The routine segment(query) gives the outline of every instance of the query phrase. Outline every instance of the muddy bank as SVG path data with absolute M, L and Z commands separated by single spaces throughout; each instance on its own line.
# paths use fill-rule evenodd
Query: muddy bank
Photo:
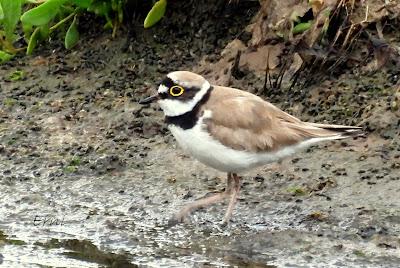
M 222 190 L 225 186 L 225 174 L 213 170 L 184 155 L 163 123 L 162 115 L 157 106 L 140 107 L 136 100 L 149 93 L 166 72 L 179 69 L 195 69 L 201 59 L 218 60 L 221 51 L 228 42 L 241 34 L 256 8 L 249 6 L 226 10 L 216 4 L 215 10 L 198 6 L 189 14 L 174 8 L 170 19 L 143 35 L 138 28 L 136 36 L 121 34 L 117 40 L 110 40 L 109 33 L 92 33 L 82 42 L 86 45 L 67 53 L 57 44 L 43 48 L 33 57 L 22 57 L 0 67 L 0 185 L 0 261 L 6 267 L 41 267 L 45 266 L 90 267 L 108 266 L 119 267 L 224 267 L 338 267 L 395 267 L 400 261 L 400 169 L 399 110 L 392 104 L 399 101 L 399 71 L 390 69 L 360 76 L 350 72 L 307 88 L 265 93 L 272 102 L 304 120 L 362 125 L 370 133 L 368 138 L 318 145 L 278 164 L 263 167 L 243 175 L 243 186 L 239 203 L 230 226 L 222 229 L 218 224 L 226 208 L 222 204 L 195 212 L 187 223 L 173 227 L 167 227 L 168 218 L 183 205 L 210 192 Z M 249 73 L 241 79 L 231 81 L 233 86 L 256 91 L 262 87 L 263 80 Z M 17 70 L 23 71 L 25 77 L 13 82 L 9 77 Z M 196 24 L 187 25 L 188 18 L 196 18 Z

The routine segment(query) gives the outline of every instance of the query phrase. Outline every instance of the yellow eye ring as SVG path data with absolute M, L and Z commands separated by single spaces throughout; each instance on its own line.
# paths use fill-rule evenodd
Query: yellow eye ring
M 180 86 L 172 86 L 169 90 L 170 95 L 176 97 L 177 97 L 183 94 L 184 92 L 184 88 Z

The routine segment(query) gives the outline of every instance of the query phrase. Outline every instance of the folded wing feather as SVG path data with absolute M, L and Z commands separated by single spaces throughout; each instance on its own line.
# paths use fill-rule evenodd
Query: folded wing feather
M 213 111 L 211 117 L 204 120 L 205 126 L 212 136 L 218 140 L 224 145 L 234 149 L 255 152 L 266 152 L 275 151 L 287 146 L 293 145 L 314 138 L 325 138 L 338 139 L 352 136 L 360 132 L 359 127 L 355 127 L 336 125 L 328 125 L 304 122 L 284 112 L 270 103 L 265 101 L 258 97 L 245 91 L 224 87 L 214 86 L 214 88 L 208 102 L 204 104 L 201 110 L 209 110 Z

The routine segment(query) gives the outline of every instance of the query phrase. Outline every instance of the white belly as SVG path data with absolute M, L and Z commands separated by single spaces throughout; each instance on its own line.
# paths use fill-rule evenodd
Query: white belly
M 203 127 L 202 118 L 200 118 L 197 124 L 193 128 L 185 130 L 174 125 L 169 125 L 170 130 L 176 139 L 178 143 L 183 149 L 185 151 L 201 162 L 220 171 L 236 173 L 269 163 L 274 162 L 295 152 L 296 150 L 315 142 L 308 142 L 293 146 L 287 147 L 281 150 L 274 152 L 266 152 L 259 153 L 235 150 L 225 146 L 218 141 L 214 139 L 208 134 Z

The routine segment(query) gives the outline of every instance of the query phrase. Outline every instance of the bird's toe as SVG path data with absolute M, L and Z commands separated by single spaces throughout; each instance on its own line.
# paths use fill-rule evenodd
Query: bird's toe
M 183 223 L 185 221 L 185 217 L 179 214 L 177 214 L 170 218 L 168 222 L 168 226 L 174 226 L 180 223 Z

